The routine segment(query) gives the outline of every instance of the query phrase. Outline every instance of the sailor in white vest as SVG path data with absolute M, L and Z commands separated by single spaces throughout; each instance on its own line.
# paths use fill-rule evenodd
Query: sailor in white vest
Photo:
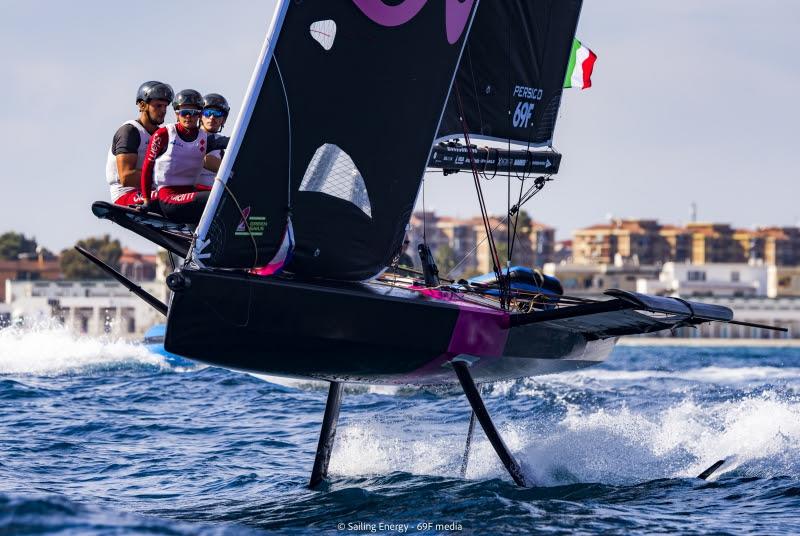
M 137 91 L 136 104 L 139 110 L 138 119 L 125 122 L 116 132 L 108 154 L 106 168 L 106 179 L 110 189 L 111 198 L 114 203 L 125 206 L 141 203 L 140 184 L 141 171 L 145 155 L 151 136 L 164 121 L 167 109 L 174 96 L 172 88 L 167 84 L 157 81 L 149 81 L 142 84 Z
M 201 120 L 201 129 L 212 134 L 217 134 L 221 132 L 228 117 L 230 107 L 227 101 L 222 95 L 215 93 L 209 93 L 203 97 L 203 108 Z M 224 155 L 224 148 L 208 152 L 205 161 L 205 167 L 201 171 L 198 184 L 203 186 L 212 187 L 222 159 Z
M 156 191 L 144 200 L 142 208 L 148 211 L 150 200 L 154 198 L 162 214 L 172 221 L 183 223 L 198 223 L 209 196 L 210 188 L 197 184 L 207 153 L 227 147 L 227 138 L 214 134 L 210 134 L 199 128 L 199 121 L 202 111 L 203 99 L 199 92 L 190 89 L 178 92 L 172 102 L 178 121 L 158 129 L 152 136 L 147 150 L 141 173 L 141 192 L 149 192 Z

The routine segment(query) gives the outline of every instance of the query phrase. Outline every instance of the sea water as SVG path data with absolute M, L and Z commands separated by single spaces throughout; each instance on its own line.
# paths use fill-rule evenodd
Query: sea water
M 543 532 L 792 534 L 800 532 L 800 349 L 643 347 L 618 347 L 607 363 L 581 372 L 504 382 L 482 387 L 486 403 L 506 441 L 536 487 L 524 490 L 513 485 L 478 427 L 475 433 L 465 479 L 459 476 L 469 417 L 468 403 L 457 388 L 425 389 L 352 386 L 346 389 L 328 482 L 318 492 L 306 489 L 326 397 L 324 384 L 263 378 L 202 365 L 177 366 L 135 344 L 77 336 L 62 328 L 43 326 L 36 329 L 0 331 L 0 534 L 239 534 L 320 532 L 331 534 L 494 534 Z M 707 483 L 694 477 L 719 458 L 727 462 Z

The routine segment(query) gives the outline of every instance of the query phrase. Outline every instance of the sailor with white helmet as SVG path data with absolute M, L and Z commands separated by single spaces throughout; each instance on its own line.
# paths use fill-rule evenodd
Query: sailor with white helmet
M 148 193 L 155 185 L 155 197 L 162 213 L 170 220 L 183 223 L 198 223 L 209 196 L 210 188 L 197 184 L 206 154 L 211 151 L 222 149 L 227 145 L 227 138 L 214 134 L 210 134 L 199 128 L 199 119 L 202 113 L 203 99 L 200 93 L 190 88 L 176 94 L 172 104 L 178 121 L 158 129 L 151 138 L 147 151 L 141 174 L 141 190 Z M 148 209 L 148 200 L 145 198 L 143 208 Z
M 142 83 L 137 92 L 136 102 L 139 112 L 138 119 L 125 122 L 116 132 L 107 156 L 106 175 L 112 201 L 117 204 L 127 206 L 142 202 L 139 186 L 142 166 L 151 136 L 164 121 L 167 109 L 173 99 L 174 93 L 170 85 L 157 81 L 150 81 Z
M 215 93 L 209 93 L 203 97 L 203 107 L 201 121 L 201 129 L 209 133 L 216 134 L 222 131 L 229 114 L 230 107 L 227 101 L 222 95 Z M 205 186 L 212 187 L 220 164 L 224 154 L 224 149 L 217 149 L 208 153 L 205 160 L 205 167 L 201 171 L 198 184 Z

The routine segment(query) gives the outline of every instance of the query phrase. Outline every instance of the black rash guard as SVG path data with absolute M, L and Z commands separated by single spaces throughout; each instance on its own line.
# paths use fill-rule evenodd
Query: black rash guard
M 137 154 L 141 139 L 139 130 L 131 124 L 124 124 L 118 129 L 114 135 L 111 147 L 112 154 L 115 156 L 122 154 Z M 141 126 L 141 121 L 137 121 Z

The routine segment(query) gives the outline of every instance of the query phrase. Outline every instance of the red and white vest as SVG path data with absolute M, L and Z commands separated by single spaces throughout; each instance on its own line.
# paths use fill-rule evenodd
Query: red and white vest
M 126 187 L 121 184 L 118 170 L 116 157 L 112 151 L 113 147 L 109 147 L 106 169 L 106 178 L 109 186 L 112 201 L 116 201 L 120 197 L 128 192 L 138 190 L 136 187 Z M 151 135 L 138 121 L 131 120 L 124 123 L 133 126 L 139 131 L 140 137 L 140 142 L 137 151 L 137 160 L 136 169 L 141 169 L 144 161 Z
M 156 189 L 165 186 L 189 186 L 197 183 L 202 169 L 207 147 L 207 132 L 200 128 L 197 138 L 191 142 L 187 142 L 181 139 L 177 132 L 176 123 L 166 125 L 169 140 L 166 151 L 156 159 L 154 170 L 154 181 Z

